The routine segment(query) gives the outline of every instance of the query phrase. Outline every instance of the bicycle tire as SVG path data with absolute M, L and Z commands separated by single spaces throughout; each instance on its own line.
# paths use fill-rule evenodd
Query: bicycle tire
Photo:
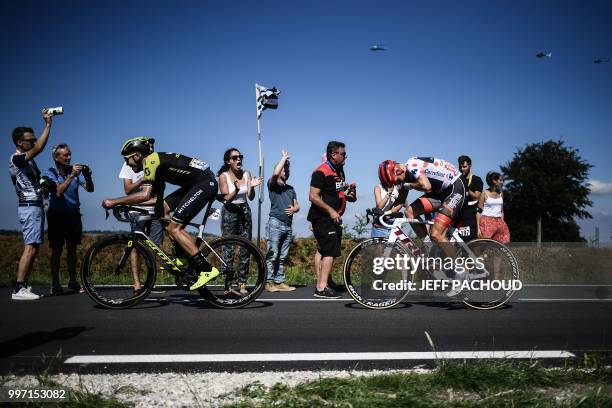
M 360 243 L 352 249 L 345 261 L 343 269 L 343 275 L 347 292 L 358 304 L 371 309 L 387 309 L 396 306 L 408 295 L 410 289 L 406 288 L 395 290 L 379 290 L 374 287 L 381 287 L 374 281 L 379 280 L 383 281 L 389 280 L 385 283 L 396 283 L 400 280 L 413 281 L 415 275 L 403 276 L 401 271 L 382 272 L 378 276 L 369 265 L 373 265 L 373 258 L 379 255 L 389 257 L 393 251 L 411 256 L 407 249 L 397 243 L 389 244 L 386 239 L 377 237 L 368 239 Z M 385 255 L 385 251 L 390 252 Z
M 99 240 L 87 250 L 84 256 L 80 273 L 84 290 L 97 304 L 110 309 L 124 309 L 132 307 L 142 302 L 151 291 L 155 283 L 157 273 L 153 256 L 140 240 L 134 239 L 127 235 L 116 235 Z M 142 289 L 139 293 L 134 293 L 133 288 L 134 276 L 132 272 L 129 256 L 134 249 L 138 253 L 140 261 L 140 273 Z
M 241 308 L 255 301 L 261 294 L 265 286 L 267 272 L 263 254 L 252 242 L 241 237 L 232 236 L 219 238 L 208 243 L 209 247 L 204 244 L 201 248 L 207 256 L 207 260 L 222 273 L 218 277 L 208 282 L 206 286 L 199 289 L 200 294 L 210 303 L 216 307 L 224 309 L 232 309 Z M 240 250 L 236 256 L 237 249 L 245 250 L 248 257 L 248 265 L 245 272 L 240 266 Z M 231 246 L 232 257 L 223 260 L 228 264 L 225 268 L 219 258 L 223 256 L 224 246 L 226 250 L 225 255 L 227 256 Z M 239 293 L 239 283 L 243 280 L 245 281 L 247 294 Z M 239 264 L 238 269 L 234 264 L 236 260 Z M 243 270 L 242 275 L 238 270 Z
M 495 276 L 487 277 L 489 281 L 496 280 L 510 281 L 508 280 L 519 280 L 520 274 L 517 260 L 509 249 L 504 245 L 492 239 L 477 239 L 467 243 L 468 247 L 477 257 L 481 255 L 485 258 L 493 258 L 487 261 L 487 270 L 491 268 Z M 510 300 L 514 292 L 513 289 L 487 290 L 480 290 L 462 291 L 460 294 L 463 303 L 472 308 L 482 310 L 490 310 L 500 307 Z M 488 252 L 493 255 L 487 255 Z

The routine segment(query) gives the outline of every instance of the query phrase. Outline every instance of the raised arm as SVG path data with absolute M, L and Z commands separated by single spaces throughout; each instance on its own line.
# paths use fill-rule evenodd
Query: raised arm
M 268 182 L 268 185 L 274 184 L 277 180 L 281 173 L 284 167 L 286 162 L 290 159 L 290 155 L 287 151 L 283 149 L 281 152 L 281 159 L 274 168 L 273 173 L 271 177 Z
M 45 126 L 43 130 L 39 136 L 36 143 L 31 149 L 26 152 L 26 162 L 34 158 L 43 150 L 47 143 L 51 128 L 52 124 L 52 116 L 46 109 L 42 111 L 42 116 L 45 122 Z

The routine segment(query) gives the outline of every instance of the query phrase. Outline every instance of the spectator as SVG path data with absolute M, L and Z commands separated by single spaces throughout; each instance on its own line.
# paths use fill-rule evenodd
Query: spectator
M 344 212 L 347 201 L 356 202 L 356 185 L 346 185 L 343 167 L 346 159 L 345 143 L 330 140 L 326 150 L 327 160 L 314 170 L 311 179 L 309 197 L 311 204 L 307 219 L 312 223 L 313 233 L 317 242 L 317 250 L 314 257 L 314 266 L 317 277 L 317 283 L 314 296 L 318 298 L 337 298 L 341 297 L 328 285 L 328 280 L 332 267 L 334 258 L 341 256 L 342 222 L 341 217 Z
M 408 195 L 408 191 L 397 185 L 386 188 L 379 183 L 374 187 L 374 195 L 376 204 L 376 208 L 380 209 L 384 212 L 391 210 L 392 211 L 399 211 L 405 204 Z M 389 237 L 390 229 L 379 224 L 377 217 L 373 221 L 371 232 L 371 237 L 378 237 L 387 238 Z
M 283 149 L 281 159 L 276 165 L 272 175 L 268 182 L 269 195 L 271 203 L 270 215 L 267 227 L 267 252 L 266 256 L 267 274 L 266 290 L 270 292 L 283 291 L 293 291 L 297 288 L 285 284 L 284 263 L 287 256 L 292 239 L 292 216 L 299 211 L 299 206 L 294 188 L 286 183 L 290 174 L 290 154 Z
M 80 285 L 77 281 L 76 272 L 76 248 L 81 243 L 82 235 L 82 226 L 80 210 L 79 185 L 85 188 L 86 192 L 94 192 L 94 187 L 91 170 L 88 166 L 80 164 L 71 165 L 71 150 L 67 144 L 63 143 L 52 147 L 52 157 L 56 165 L 43 173 L 57 185 L 55 191 L 49 194 L 49 207 L 47 212 L 49 244 L 51 248 L 51 267 L 52 283 L 50 294 L 55 295 L 63 292 L 59 277 L 60 260 L 65 242 L 67 251 L 67 263 L 69 278 L 68 288 L 77 292 L 81 291 Z
M 467 188 L 467 197 L 466 204 L 463 209 L 460 219 L 458 231 L 464 241 L 468 242 L 478 237 L 478 230 L 476 217 L 478 204 L 483 188 L 483 183 L 482 179 L 471 172 L 472 162 L 470 157 L 463 155 L 458 158 L 458 164 Z
M 119 174 L 119 178 L 122 179 L 124 191 L 128 195 L 138 191 L 142 191 L 142 185 L 144 181 L 143 176 L 143 171 L 136 172 L 128 165 L 124 162 Z M 161 247 L 163 243 L 163 234 L 164 228 L 160 220 L 149 220 L 136 223 L 135 229 L 143 232 L 148 235 L 157 246 Z M 140 266 L 137 251 L 132 251 L 130 260 L 131 264 L 132 273 L 134 277 L 134 294 L 141 292 L 141 284 L 139 274 Z M 153 216 L 154 214 L 154 204 L 157 197 L 152 197 L 150 205 L 146 205 L 134 206 L 149 212 Z M 151 138 L 142 138 L 148 140 L 152 151 L 155 140 Z
M 489 172 L 486 177 L 488 187 L 481 196 L 478 205 L 480 210 L 477 216 L 478 229 L 479 233 L 479 238 L 487 238 L 492 239 L 504 244 L 510 242 L 510 233 L 507 225 L 504 220 L 503 205 L 503 192 L 502 194 L 503 180 L 501 174 L 494 172 Z
M 34 158 L 45 148 L 52 125 L 52 115 L 43 109 L 42 116 L 45 122 L 45 127 L 38 139 L 34 135 L 33 129 L 29 127 L 16 127 L 12 133 L 12 139 L 16 147 L 16 152 L 11 155 L 9 163 L 9 172 L 16 191 L 18 202 L 18 216 L 21 224 L 24 243 L 24 249 L 19 262 L 16 283 L 12 295 L 12 300 L 36 300 L 41 297 L 34 293 L 28 283 L 28 279 L 31 274 L 34 262 L 44 235 L 44 220 L 43 197 L 39 189 L 40 172 L 34 160 Z
M 229 148 L 224 154 L 224 163 L 217 173 L 219 180 L 220 193 L 224 195 L 225 203 L 221 212 L 221 228 L 223 236 L 234 235 L 250 240 L 252 236 L 252 216 L 247 200 L 253 200 L 255 196 L 254 188 L 262 183 L 262 178 L 252 178 L 250 172 L 242 169 L 243 156 L 237 148 Z M 245 248 L 240 250 L 240 267 L 239 292 L 244 295 L 248 293 L 246 286 L 246 279 L 249 261 Z M 226 263 L 231 262 L 233 255 L 230 246 L 224 246 L 222 250 L 222 257 Z

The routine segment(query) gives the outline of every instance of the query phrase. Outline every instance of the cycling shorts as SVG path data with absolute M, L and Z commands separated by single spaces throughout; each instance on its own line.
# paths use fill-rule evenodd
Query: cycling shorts
M 462 178 L 458 178 L 448 187 L 440 193 L 427 193 L 420 197 L 411 204 L 412 208 L 422 207 L 422 213 L 426 214 L 438 211 L 434 219 L 434 223 L 442 225 L 446 228 L 460 219 L 461 212 L 466 201 L 466 187 Z
M 181 187 L 163 199 L 173 212 L 171 219 L 175 222 L 184 225 L 188 223 L 211 201 L 215 199 L 218 187 L 217 182 L 213 176 L 208 178 L 203 178 L 197 181 L 193 185 Z

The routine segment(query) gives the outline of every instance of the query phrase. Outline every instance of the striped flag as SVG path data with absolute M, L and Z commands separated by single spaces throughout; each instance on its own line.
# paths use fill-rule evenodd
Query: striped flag
M 268 89 L 255 83 L 256 92 L 257 114 L 258 120 L 265 109 L 277 109 L 278 105 L 278 96 L 281 92 L 274 87 Z

